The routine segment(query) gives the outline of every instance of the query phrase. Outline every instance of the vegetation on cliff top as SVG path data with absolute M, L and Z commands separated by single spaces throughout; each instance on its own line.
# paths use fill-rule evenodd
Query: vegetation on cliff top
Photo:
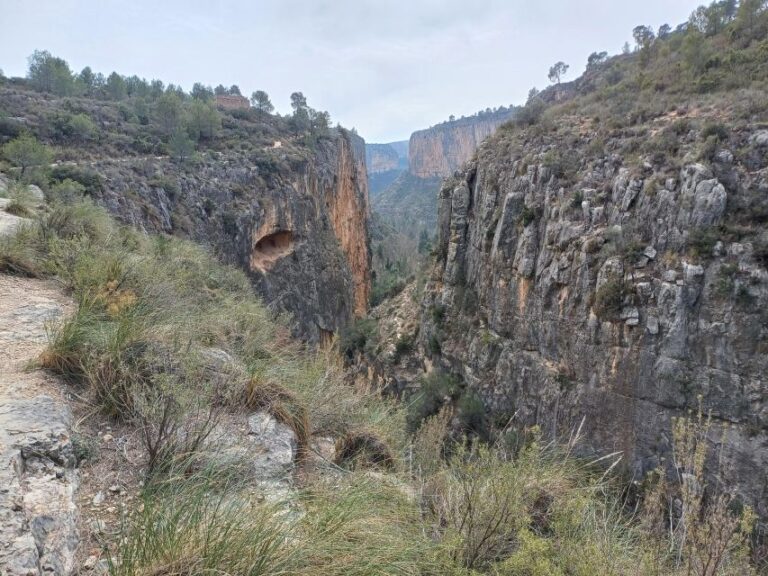
M 39 140 L 56 147 L 52 151 L 56 160 L 82 162 L 90 157 L 112 157 L 168 155 L 179 161 L 189 160 L 195 152 L 257 152 L 279 140 L 288 145 L 290 140 L 295 148 L 312 147 L 332 134 L 329 113 L 311 108 L 301 91 L 291 94 L 292 115 L 272 114 L 273 108 L 268 95 L 262 91 L 254 92 L 252 108 L 228 110 L 217 109 L 215 96 L 240 94 L 237 86 L 212 88 L 196 82 L 189 94 L 176 85 L 115 73 L 105 76 L 86 67 L 79 73 L 73 72 L 66 61 L 45 51 L 36 51 L 30 56 L 27 79 L 0 77 L 0 144 L 31 134 Z

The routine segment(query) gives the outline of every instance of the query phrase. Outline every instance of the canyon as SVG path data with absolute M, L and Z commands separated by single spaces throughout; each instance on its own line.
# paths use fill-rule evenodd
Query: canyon
M 410 137 L 407 148 L 400 146 L 398 155 L 397 145 L 401 143 L 382 145 L 370 145 L 369 180 L 376 189 L 372 195 L 372 205 L 377 212 L 392 222 L 397 222 L 398 228 L 414 236 L 424 229 L 431 234 L 436 224 L 436 194 L 442 179 L 451 175 L 472 157 L 477 147 L 500 126 L 514 117 L 515 109 L 502 107 L 494 111 L 481 112 L 473 116 L 450 120 L 426 129 L 414 132 Z M 395 162 L 399 157 L 400 165 L 396 167 Z M 404 156 L 407 152 L 407 164 Z
M 409 155 L 409 171 L 411 175 L 422 179 L 450 176 L 472 157 L 476 149 L 485 139 L 493 134 L 499 126 L 512 119 L 515 111 L 504 108 L 496 111 L 442 123 L 427 129 L 414 132 L 410 138 L 408 151 Z
M 369 144 L 292 93 L 292 115 L 275 114 L 266 92 L 245 99 L 238 88 L 196 86 L 190 93 L 127 76 L 135 92 L 86 91 L 79 74 L 66 76 L 75 87 L 64 96 L 36 81 L 32 55 L 28 79 L 0 77 L 0 339 L 0 572 L 3 576 L 207 573 L 534 575 L 562 574 L 755 576 L 768 568 L 768 72 L 768 7 L 752 3 L 716 3 L 698 10 L 684 27 L 632 31 L 638 46 L 613 57 L 593 52 L 581 77 L 561 83 L 566 64 L 555 64 L 546 90 L 530 90 L 525 106 L 501 107 L 415 131 L 408 141 Z

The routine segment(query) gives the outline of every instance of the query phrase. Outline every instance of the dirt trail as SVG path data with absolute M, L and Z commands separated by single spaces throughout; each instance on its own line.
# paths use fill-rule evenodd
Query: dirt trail
M 54 284 L 39 280 L 14 277 L 0 274 L 0 573 L 6 576 L 67 575 L 71 573 L 78 541 L 75 493 L 78 483 L 74 452 L 70 435 L 72 415 L 67 402 L 61 397 L 56 380 L 44 372 L 33 368 L 33 363 L 46 345 L 46 324 L 70 311 L 73 305 Z

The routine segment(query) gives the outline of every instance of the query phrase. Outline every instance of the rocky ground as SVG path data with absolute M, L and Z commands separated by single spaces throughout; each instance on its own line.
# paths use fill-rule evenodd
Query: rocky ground
M 75 308 L 74 304 L 54 281 L 0 275 L 0 575 L 5 576 L 104 574 L 109 566 L 109 555 L 119 540 L 121 528 L 132 514 L 141 510 L 140 500 L 145 474 L 145 454 L 137 428 L 105 418 L 91 402 L 86 390 L 74 387 L 36 367 L 37 358 L 45 350 L 50 329 Z M 272 500 L 288 497 L 293 490 L 296 441 L 294 432 L 265 412 L 245 412 L 222 415 L 202 457 L 229 465 L 240 465 L 253 490 Z M 9 222 L 0 234 L 9 234 L 23 219 L 0 213 L 0 223 Z M 232 359 L 219 350 L 225 364 Z
M 78 537 L 75 495 L 79 481 L 71 435 L 72 413 L 56 381 L 44 372 L 31 367 L 46 343 L 46 324 L 70 310 L 72 304 L 52 285 L 41 281 L 4 276 L 0 276 L 0 432 L 0 570 L 7 576 L 26 576 L 40 574 L 69 574 L 73 569 Z

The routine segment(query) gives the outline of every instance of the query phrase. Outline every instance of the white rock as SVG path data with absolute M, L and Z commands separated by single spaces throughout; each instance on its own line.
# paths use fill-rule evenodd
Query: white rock
M 28 191 L 32 197 L 39 201 L 44 201 L 44 194 L 42 190 L 36 185 L 33 184 L 28 186 Z
M 635 326 L 639 324 L 639 310 L 635 307 L 626 307 L 622 310 L 620 318 L 625 321 L 625 323 L 630 326 Z
M 105 496 L 103 491 L 99 491 L 93 498 L 91 503 L 95 506 L 97 506 L 104 502 Z
M 753 145 L 760 147 L 768 147 L 768 130 L 762 130 L 751 136 L 750 141 Z
M 725 164 L 731 164 L 734 159 L 734 155 L 728 149 L 724 149 L 717 152 L 715 156 L 715 161 Z
M 684 274 L 684 278 L 686 282 L 692 281 L 696 278 L 704 275 L 704 268 L 700 265 L 696 265 L 685 262 L 683 264 Z

